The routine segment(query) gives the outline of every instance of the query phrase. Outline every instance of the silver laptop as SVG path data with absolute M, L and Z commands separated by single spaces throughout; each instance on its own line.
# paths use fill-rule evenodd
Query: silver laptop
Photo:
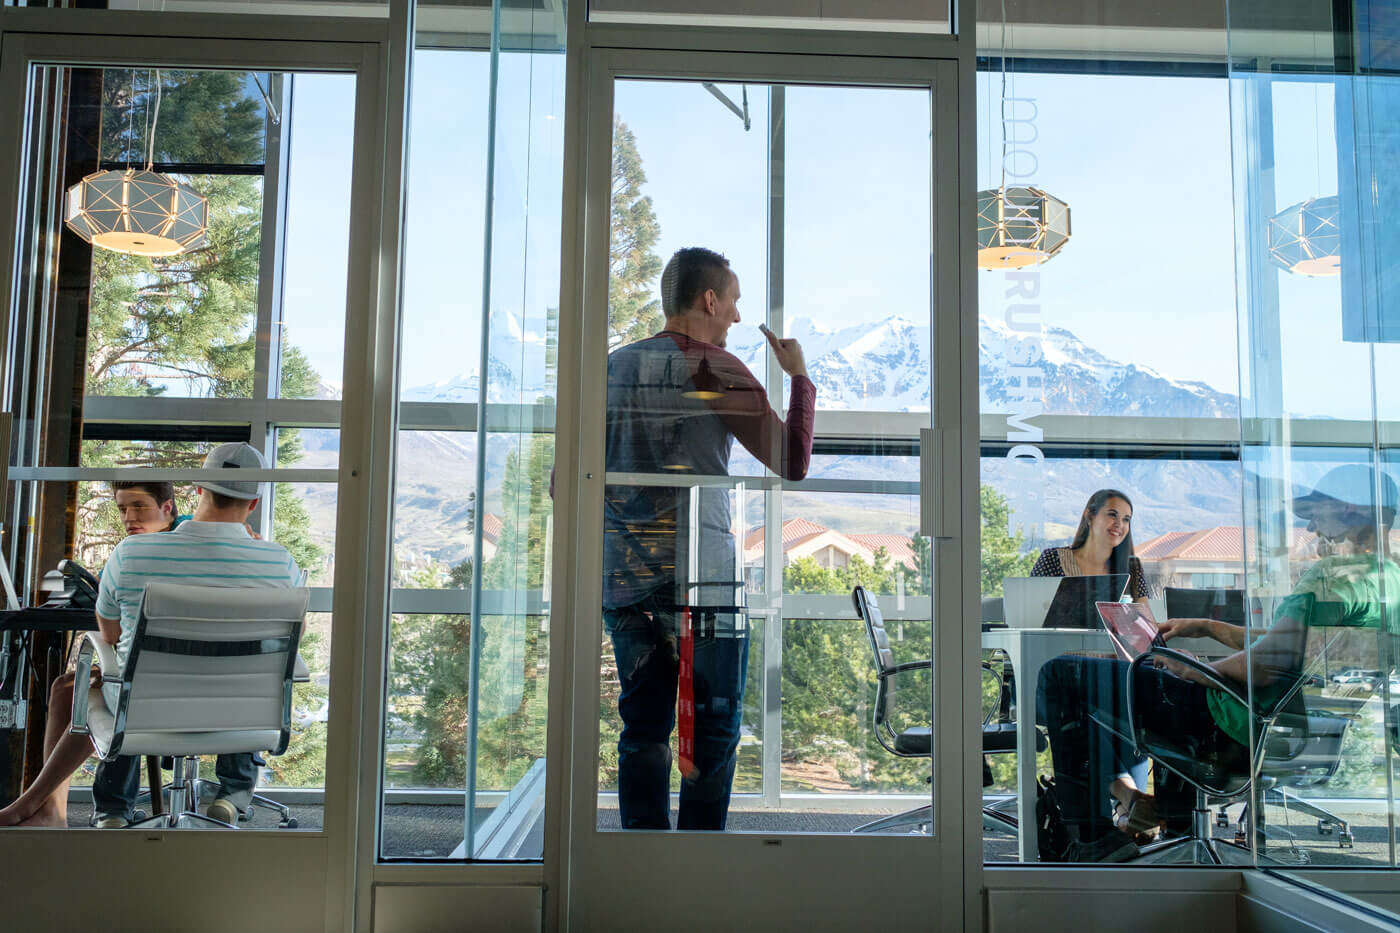
M 1004 579 L 1004 603 L 1006 625 L 1011 628 L 1038 628 L 1042 626 L 1061 581 L 1062 577 L 1009 577 Z

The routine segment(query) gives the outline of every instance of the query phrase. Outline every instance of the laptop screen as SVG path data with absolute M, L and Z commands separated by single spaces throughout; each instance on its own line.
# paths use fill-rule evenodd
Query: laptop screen
M 1045 628 L 1098 629 L 1101 624 L 1096 609 L 1097 602 L 1118 602 L 1128 584 L 1129 574 L 1099 575 L 1063 577 L 1043 623 Z

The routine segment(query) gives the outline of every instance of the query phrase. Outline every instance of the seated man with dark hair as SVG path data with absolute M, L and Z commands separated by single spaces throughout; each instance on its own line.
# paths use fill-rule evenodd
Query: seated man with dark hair
M 168 482 L 132 481 L 117 481 L 113 483 L 114 498 L 124 530 L 129 535 L 169 531 L 189 518 L 178 514 L 173 484 Z
M 102 574 L 96 609 L 98 626 L 103 639 L 114 646 L 119 660 L 125 663 L 137 626 L 146 584 L 153 581 L 203 584 L 212 587 L 299 587 L 302 574 L 289 552 L 279 544 L 254 538 L 245 524 L 261 497 L 261 482 L 220 478 L 202 485 L 194 516 L 167 534 L 134 534 L 117 545 Z M 88 737 L 67 732 L 71 714 L 72 692 L 51 708 L 45 738 L 46 763 L 29 788 L 0 813 L 0 825 L 67 826 L 67 787 L 72 774 L 93 752 Z M 208 815 L 232 825 L 239 809 L 247 807 L 258 774 L 251 755 L 220 755 L 216 771 L 221 784 L 217 799 L 209 806 Z M 203 464 L 206 469 L 266 469 L 262 455 L 246 443 L 223 444 L 210 453 Z M 103 691 L 108 706 L 114 711 L 120 691 L 110 684 Z

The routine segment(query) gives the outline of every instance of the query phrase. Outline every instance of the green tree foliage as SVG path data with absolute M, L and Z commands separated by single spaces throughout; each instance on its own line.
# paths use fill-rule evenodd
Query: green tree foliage
M 395 618 L 390 694 L 399 697 L 418 739 L 418 757 L 403 776 L 410 783 L 428 786 L 461 786 L 465 779 L 471 623 L 467 616 L 438 615 Z M 545 755 L 547 619 L 521 614 L 484 616 L 481 623 L 479 676 L 477 782 L 481 789 L 507 789 L 522 777 L 532 763 Z M 502 529 L 493 557 L 485 563 L 481 581 L 489 599 L 517 597 L 523 602 L 543 587 L 549 511 L 548 482 L 553 450 L 552 436 L 536 435 L 525 450 L 508 453 L 502 485 Z M 472 564 L 469 558 L 451 569 L 448 582 L 463 588 L 471 586 Z M 407 585 L 434 586 L 436 570 L 428 567 Z
M 661 301 L 654 297 L 653 283 L 662 270 L 662 261 L 652 250 L 661 234 L 650 196 L 640 193 L 646 178 L 634 133 L 617 117 L 614 123 L 611 181 L 611 221 L 608 343 L 609 349 L 650 336 L 660 330 L 662 317 Z
M 783 755 L 785 779 L 801 786 L 841 786 L 869 790 L 921 790 L 928 764 L 893 757 L 877 745 L 871 728 L 876 682 L 871 651 L 863 625 L 855 620 L 790 620 L 784 620 L 783 665 Z M 809 557 L 793 560 L 784 570 L 784 593 L 846 595 L 856 583 L 883 597 L 897 592 L 899 574 L 904 574 L 904 592 L 911 596 L 929 593 L 931 554 L 928 539 L 915 536 L 912 545 L 915 569 L 892 563 L 882 551 L 870 563 L 855 555 L 845 567 L 825 568 Z M 981 577 L 985 596 L 992 580 L 999 596 L 1003 576 L 1028 574 L 1034 555 L 1022 553 L 1023 536 L 1009 534 L 1010 508 L 1004 496 L 985 485 L 980 490 L 982 537 Z M 897 685 L 895 718 L 907 726 L 927 723 L 931 685 L 926 675 L 903 675 Z M 898 663 L 928 658 L 932 632 L 925 622 L 889 622 L 887 628 Z M 991 758 L 995 778 L 1004 786 L 1014 779 L 1014 762 L 1008 755 Z M 990 709 L 998 700 L 998 682 L 989 673 L 983 677 L 983 708 Z M 755 721 L 759 711 L 752 695 L 746 701 L 746 720 Z
M 1002 596 L 1004 577 L 1028 576 L 1037 555 L 1025 552 L 1024 532 L 1010 533 L 1010 506 L 1005 496 L 994 488 L 985 484 L 980 487 L 981 535 L 981 593 L 984 598 Z

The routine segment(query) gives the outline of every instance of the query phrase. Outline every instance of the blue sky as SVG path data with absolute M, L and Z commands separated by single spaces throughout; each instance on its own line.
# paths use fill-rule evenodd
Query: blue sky
M 1035 99 L 1034 176 L 1025 179 L 1072 204 L 1074 237 L 1062 253 L 1040 268 L 1042 323 L 1066 328 L 1108 356 L 1147 365 L 1173 378 L 1201 380 L 1226 393 L 1238 392 L 1229 83 L 1223 79 L 1012 74 L 1008 96 Z M 929 233 L 926 212 L 930 128 L 926 95 L 912 90 L 789 88 L 787 95 L 785 312 L 836 326 L 888 317 L 927 318 Z M 476 368 L 482 283 L 487 55 L 436 52 L 416 57 L 411 151 L 403 361 L 405 387 L 445 379 Z M 616 111 L 635 132 L 662 232 L 657 251 L 663 258 L 681 245 L 706 244 L 727 252 L 742 278 L 744 324 L 757 323 L 765 303 L 768 90 L 750 85 L 751 130 L 696 83 L 624 80 L 617 85 Z M 562 120 L 561 55 L 502 56 L 492 306 L 527 316 L 527 328 L 543 331 L 543 313 L 557 296 Z M 339 75 L 297 79 L 286 295 L 288 332 L 323 374 L 339 373 L 343 311 L 344 232 L 353 80 Z M 1337 417 L 1369 417 L 1368 348 L 1340 342 L 1337 280 L 1284 275 L 1279 276 L 1286 408 Z M 1276 86 L 1277 206 L 1336 191 L 1330 88 L 1298 82 Z M 999 184 L 998 75 L 979 74 L 979 187 Z M 1004 273 L 979 273 L 981 314 L 1000 317 L 1007 284 Z M 1334 377 L 1321 385 L 1303 377 L 1323 351 Z M 722 88 L 738 102 L 741 87 Z

